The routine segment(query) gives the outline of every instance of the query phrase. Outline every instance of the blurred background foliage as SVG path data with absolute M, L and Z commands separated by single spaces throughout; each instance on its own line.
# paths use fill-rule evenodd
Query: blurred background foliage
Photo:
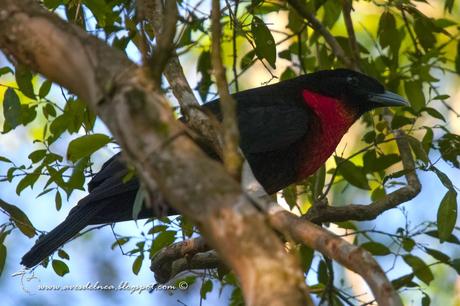
M 412 106 L 393 110 L 375 110 L 368 114 L 350 130 L 333 157 L 315 175 L 298 185 L 289 187 L 278 194 L 278 202 L 297 213 L 306 213 L 312 202 L 326 191 L 330 205 L 375 201 L 404 184 L 404 174 L 392 130 L 401 129 L 407 133 L 424 190 L 416 199 L 369 222 L 343 222 L 328 225 L 331 230 L 369 251 L 376 256 L 408 304 L 460 305 L 460 260 L 457 212 L 460 145 L 460 94 L 458 90 L 460 69 L 460 4 L 454 0 L 424 1 L 309 0 L 301 2 L 333 36 L 357 69 L 380 80 L 386 87 L 407 97 Z M 20 243 L 26 250 L 38 236 L 58 222 L 54 210 L 66 212 L 83 193 L 87 179 L 100 167 L 102 161 L 119 149 L 105 127 L 77 96 L 3 57 L 0 70 L 0 92 L 3 114 L 0 118 L 0 181 L 4 190 L 0 194 L 0 270 L 3 280 L 10 277 L 7 272 L 19 269 L 19 253 L 13 251 Z M 344 67 L 345 63 L 333 51 L 322 35 L 284 1 L 228 1 L 221 2 L 223 33 L 222 38 L 223 58 L 232 92 L 276 82 L 318 70 Z M 140 65 L 155 43 L 155 36 L 150 24 L 137 13 L 135 0 L 42 0 L 43 6 L 121 51 Z M 202 103 L 217 98 L 211 70 L 210 1 L 177 1 L 179 12 L 175 46 L 186 74 Z M 96 249 L 102 254 L 122 248 L 132 271 L 128 279 L 133 279 L 142 271 L 148 275 L 148 261 L 157 251 L 179 239 L 186 239 L 197 234 L 193 225 L 182 217 L 137 222 L 126 234 L 114 231 L 103 249 Z M 356 305 L 372 301 L 367 288 L 354 274 L 324 259 L 322 255 L 304 247 L 299 247 L 307 282 L 319 301 L 332 300 L 335 305 Z M 197 282 L 195 298 L 190 301 L 192 305 L 200 303 L 211 295 L 218 296 L 223 288 L 230 288 L 221 303 L 243 305 L 241 293 L 232 274 L 221 275 L 214 270 L 185 276 L 190 284 Z M 53 273 L 70 279 L 80 268 L 70 269 L 72 260 L 84 255 L 77 251 L 67 252 L 67 245 L 39 268 L 37 273 Z M 40 227 L 34 221 L 47 214 L 51 224 Z M 176 111 L 177 105 L 164 80 L 164 89 Z M 353 25 L 356 42 L 347 26 L 347 19 Z M 18 281 L 9 279 L 16 291 L 20 291 Z M 105 262 L 111 271 L 117 268 L 115 262 Z

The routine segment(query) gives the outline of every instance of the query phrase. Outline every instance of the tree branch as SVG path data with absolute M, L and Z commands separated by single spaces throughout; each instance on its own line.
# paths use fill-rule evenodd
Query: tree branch
M 306 6 L 302 1 L 298 0 L 288 0 L 288 3 L 304 18 L 309 22 L 310 27 L 321 34 L 324 38 L 327 44 L 331 47 L 332 51 L 337 58 L 344 63 L 344 65 L 348 67 L 353 68 L 353 63 L 347 56 L 345 52 L 335 38 L 324 26 L 315 16 L 313 13 L 308 10 Z
M 165 283 L 180 272 L 194 268 L 197 269 L 215 268 L 218 264 L 222 264 L 220 260 L 216 257 L 212 261 L 210 256 L 200 257 L 201 256 L 195 257 L 196 254 L 209 251 L 209 247 L 203 238 L 199 237 L 175 243 L 160 250 L 152 259 L 150 268 L 152 272 L 154 272 L 156 280 L 161 283 Z M 179 264 L 175 263 L 180 260 Z
M 211 118 L 200 109 L 200 105 L 195 96 L 186 78 L 175 50 L 173 50 L 170 55 L 164 71 L 165 76 L 171 87 L 174 95 L 177 99 L 180 105 L 182 114 L 188 126 L 202 137 L 203 137 L 206 143 L 211 145 L 214 150 L 219 156 L 223 156 L 220 125 Z M 164 18 L 162 0 L 138 0 L 138 2 L 144 12 L 145 17 L 152 26 L 157 36 L 162 35 L 163 19 Z
M 342 10 L 347 31 L 349 39 L 349 43 L 351 52 L 353 59 L 353 64 L 352 68 L 357 71 L 360 71 L 360 58 L 359 47 L 355 33 L 353 24 L 351 16 L 351 10 L 353 9 L 352 4 L 352 0 L 342 0 Z
M 335 222 L 351 220 L 361 221 L 374 219 L 385 211 L 394 208 L 399 205 L 412 199 L 420 193 L 421 185 L 415 171 L 415 165 L 406 135 L 400 130 L 394 131 L 397 144 L 400 154 L 404 170 L 406 171 L 405 177 L 407 182 L 407 185 L 396 190 L 387 195 L 383 198 L 368 205 L 360 205 L 352 204 L 338 207 L 322 205 L 316 205 L 311 208 L 304 218 L 313 222 Z
M 160 31 L 157 31 L 156 41 L 157 40 L 156 48 L 153 51 L 149 61 L 149 67 L 153 78 L 155 82 L 160 83 L 160 79 L 166 65 L 174 49 L 174 39 L 178 17 L 177 5 L 175 0 L 166 0 L 164 9 L 161 10 L 164 12 L 163 25 Z M 162 5 L 162 1 L 156 1 L 156 6 L 163 6 Z M 153 11 L 161 9 L 156 7 Z
M 158 84 L 153 84 L 143 69 L 135 65 L 120 51 L 110 47 L 100 40 L 65 22 L 42 8 L 34 0 L 3 0 L 0 15 L 0 48 L 20 62 L 67 88 L 82 98 L 106 124 L 135 168 L 146 188 L 153 191 L 158 186 L 164 196 L 172 206 L 196 223 L 209 244 L 216 249 L 225 263 L 238 275 L 247 305 L 304 305 L 308 295 L 298 258 L 285 252 L 283 243 L 269 225 L 264 215 L 255 208 L 252 202 L 242 191 L 239 185 L 225 170 L 221 164 L 207 157 L 184 131 L 184 126 L 174 118 L 168 102 L 160 92 Z
M 328 257 L 336 261 L 347 268 L 362 276 L 370 288 L 378 304 L 382 306 L 391 306 L 402 305 L 401 300 L 384 272 L 369 252 L 347 242 L 343 239 L 312 223 L 304 220 L 287 211 L 276 209 L 269 214 L 270 221 L 274 228 L 285 234 L 296 242 L 304 244 L 311 248 L 319 251 Z
M 213 0 L 211 17 L 212 21 L 212 61 L 213 71 L 220 99 L 220 105 L 223 116 L 223 128 L 224 150 L 223 149 L 224 164 L 227 170 L 233 177 L 238 178 L 240 177 L 243 160 L 239 152 L 239 133 L 236 115 L 236 102 L 230 94 L 228 88 L 228 84 L 226 78 L 225 69 L 222 62 L 221 49 L 221 43 L 220 4 L 220 0 Z

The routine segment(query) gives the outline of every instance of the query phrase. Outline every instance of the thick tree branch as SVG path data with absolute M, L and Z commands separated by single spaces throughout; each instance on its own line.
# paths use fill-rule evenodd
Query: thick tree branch
M 222 62 L 221 49 L 221 43 L 220 4 L 220 0 L 213 0 L 211 17 L 212 21 L 212 59 L 213 73 L 215 78 L 218 91 L 220 98 L 220 105 L 223 116 L 223 129 L 224 151 L 223 149 L 224 164 L 229 173 L 235 178 L 239 178 L 243 160 L 239 152 L 239 133 L 236 115 L 236 102 L 230 94 L 228 88 L 228 84 L 226 78 L 226 72 Z
M 304 244 L 311 248 L 319 251 L 328 257 L 336 261 L 347 268 L 362 276 L 370 288 L 379 306 L 397 306 L 402 305 L 401 300 L 384 272 L 369 252 L 347 242 L 343 239 L 312 223 L 304 220 L 287 211 L 276 209 L 270 214 L 271 224 L 278 230 L 296 242 Z
M 369 252 L 357 246 L 351 244 L 342 238 L 331 233 L 327 230 L 308 221 L 302 219 L 297 216 L 274 205 L 265 203 L 271 225 L 288 239 L 307 246 L 322 253 L 329 258 L 334 260 L 343 266 L 363 277 L 373 293 L 375 298 L 379 305 L 402 305 L 401 301 L 384 272 Z M 195 238 L 166 247 L 159 252 L 152 260 L 152 269 L 155 273 L 156 279 L 163 282 L 169 281 L 174 276 L 183 271 L 193 269 L 212 269 L 223 265 L 214 253 L 198 254 L 209 250 L 202 238 Z
M 185 270 L 202 268 L 201 269 L 217 268 L 217 264 L 221 264 L 221 260 L 216 257 L 213 259 L 209 256 L 202 257 L 202 256 L 195 257 L 196 254 L 209 251 L 209 247 L 202 237 L 198 237 L 173 244 L 162 249 L 152 258 L 150 269 L 154 272 L 156 280 L 161 283 L 165 283 L 177 274 Z M 176 261 L 180 261 L 179 265 Z M 184 259 L 186 259 L 184 264 Z
M 165 8 L 163 9 L 164 15 L 163 21 L 164 21 L 161 31 L 157 33 L 156 39 L 157 41 L 156 46 L 153 50 L 149 63 L 149 67 L 151 71 L 153 79 L 158 83 L 160 83 L 160 79 L 166 65 L 174 49 L 174 39 L 176 31 L 176 26 L 178 18 L 177 4 L 175 0 L 165 0 Z M 161 5 L 161 3 L 157 3 L 157 5 Z M 158 11 L 158 8 L 153 9 Z
M 184 126 L 174 118 L 167 101 L 143 70 L 130 62 L 122 52 L 108 46 L 103 42 L 49 13 L 32 0 L 3 0 L 0 12 L 0 48 L 12 57 L 54 81 L 66 87 L 85 100 L 107 125 L 123 149 L 125 156 L 129 158 L 147 189 L 154 190 L 158 186 L 170 204 L 197 224 L 208 243 L 216 249 L 225 263 L 238 275 L 247 305 L 304 305 L 307 298 L 305 282 L 296 257 L 285 252 L 283 243 L 270 227 L 264 215 L 255 209 L 251 201 L 242 191 L 239 185 L 225 170 L 221 164 L 208 158 L 184 131 Z
M 288 3 L 304 18 L 309 22 L 310 27 L 319 32 L 324 38 L 327 44 L 331 47 L 332 51 L 337 58 L 346 66 L 353 69 L 353 63 L 347 56 L 345 52 L 335 38 L 324 26 L 315 16 L 313 13 L 308 10 L 306 6 L 302 1 L 298 0 L 288 0 Z

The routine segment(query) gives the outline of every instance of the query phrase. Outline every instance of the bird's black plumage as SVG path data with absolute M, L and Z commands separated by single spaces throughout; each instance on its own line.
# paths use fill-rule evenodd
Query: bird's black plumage
M 374 79 L 359 73 L 344 69 L 337 69 L 317 72 L 272 85 L 265 86 L 240 92 L 233 95 L 237 103 L 237 116 L 240 133 L 240 147 L 257 179 L 269 195 L 299 180 L 299 170 L 311 150 L 309 143 L 321 143 L 321 139 L 317 139 L 325 127 L 318 116 L 301 95 L 305 90 L 336 99 L 353 115 L 353 121 L 363 113 L 375 107 L 389 105 L 402 105 L 402 97 L 387 95 L 382 85 Z M 94 176 L 88 185 L 89 194 L 84 198 L 70 211 L 69 215 L 61 224 L 39 240 L 29 252 L 23 256 L 21 263 L 27 267 L 35 266 L 86 226 L 92 224 L 110 223 L 132 219 L 132 211 L 135 198 L 140 185 L 136 176 L 127 182 L 122 181 L 128 171 L 119 152 L 105 163 L 99 173 Z M 219 101 L 215 100 L 201 106 L 206 110 L 215 115 L 217 119 L 221 120 Z M 144 207 L 139 217 L 151 217 L 154 213 Z M 176 214 L 174 210 L 170 208 L 167 214 Z M 320 167 L 315 165 L 311 168 Z

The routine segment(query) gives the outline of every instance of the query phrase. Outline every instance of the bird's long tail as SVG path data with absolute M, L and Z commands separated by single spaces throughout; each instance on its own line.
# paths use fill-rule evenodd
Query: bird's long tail
M 86 205 L 87 206 L 76 207 L 77 209 L 70 213 L 68 217 L 60 224 L 50 232 L 44 236 L 40 238 L 30 251 L 27 252 L 22 258 L 21 264 L 29 268 L 39 264 L 44 259 L 50 255 L 90 223 L 90 220 L 105 206 L 101 205 L 96 206 Z

